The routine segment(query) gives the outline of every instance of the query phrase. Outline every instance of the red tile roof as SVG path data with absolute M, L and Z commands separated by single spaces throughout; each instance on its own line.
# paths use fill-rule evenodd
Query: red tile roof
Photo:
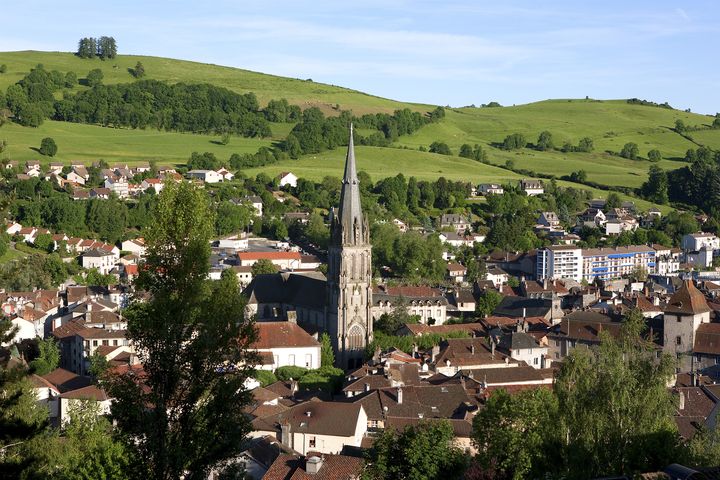
M 280 454 L 264 476 L 263 480 L 350 480 L 360 478 L 364 463 L 362 458 L 339 455 L 318 454 L 317 456 L 322 458 L 322 465 L 317 474 L 308 474 L 306 471 L 306 459 L 297 455 L 285 454 Z
M 301 347 L 315 347 L 320 346 L 320 343 L 296 324 L 292 322 L 257 322 L 256 325 L 258 333 L 258 340 L 252 344 L 251 348 L 262 350 L 274 348 Z

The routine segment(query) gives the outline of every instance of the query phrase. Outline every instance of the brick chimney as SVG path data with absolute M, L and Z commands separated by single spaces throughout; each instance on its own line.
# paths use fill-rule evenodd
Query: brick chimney
M 397 390 L 397 402 L 398 404 L 402 404 L 403 402 L 403 394 L 402 387 L 398 387 Z

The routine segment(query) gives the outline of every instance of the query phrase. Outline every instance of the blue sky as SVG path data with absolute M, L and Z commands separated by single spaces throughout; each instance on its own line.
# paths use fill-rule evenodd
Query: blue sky
M 0 8 L 3 27 L 0 31 L 0 50 L 34 49 L 72 51 L 81 36 L 112 35 L 117 39 L 120 53 L 153 55 L 202 61 L 340 85 L 399 100 L 458 106 L 498 101 L 504 105 L 525 103 L 548 98 L 589 97 L 605 99 L 639 97 L 711 114 L 720 111 L 720 3 L 715 0 L 697 1 L 466 1 L 454 0 L 420 1 L 370 0 L 356 1 L 188 1 L 117 0 L 113 2 L 6 0 Z

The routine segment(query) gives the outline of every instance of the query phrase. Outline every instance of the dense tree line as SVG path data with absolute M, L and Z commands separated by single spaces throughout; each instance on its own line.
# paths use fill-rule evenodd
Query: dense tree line
M 115 58 L 117 54 L 117 46 L 116 41 L 113 37 L 107 36 L 103 36 L 98 38 L 89 37 L 85 37 L 79 40 L 78 45 L 77 56 L 81 58 L 93 58 L 97 57 L 104 60 Z
M 63 99 L 56 103 L 53 119 L 73 122 L 139 128 L 151 127 L 165 130 L 184 131 L 198 133 L 213 133 L 230 132 L 248 137 L 268 137 L 271 133 L 267 121 L 260 111 L 255 94 L 239 94 L 226 89 L 208 84 L 188 84 L 180 83 L 171 85 L 155 80 L 142 80 L 134 83 L 104 86 L 98 85 L 91 89 Z

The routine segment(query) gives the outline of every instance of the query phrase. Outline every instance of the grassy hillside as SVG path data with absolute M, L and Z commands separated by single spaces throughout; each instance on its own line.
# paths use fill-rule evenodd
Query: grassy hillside
M 412 135 L 400 137 L 394 148 L 362 148 L 366 170 L 376 179 L 399 173 L 430 179 L 443 175 L 449 178 L 478 181 L 500 181 L 518 178 L 513 172 L 453 156 L 434 155 L 417 150 L 437 140 L 448 143 L 456 156 L 462 143 L 481 144 L 488 152 L 490 162 L 499 166 L 512 159 L 515 167 L 560 176 L 585 169 L 589 180 L 611 186 L 639 187 L 646 179 L 649 162 L 627 160 L 607 152 L 618 152 L 626 142 L 636 142 L 644 158 L 650 149 L 659 149 L 664 159 L 658 164 L 665 169 L 678 168 L 687 149 L 703 144 L 720 149 L 720 130 L 691 131 L 693 142 L 671 131 L 676 119 L 682 119 L 688 126 L 709 125 L 712 119 L 706 116 L 648 106 L 631 105 L 621 100 L 550 100 L 525 105 L 497 108 L 467 108 L 447 109 L 446 117 L 438 123 L 427 125 Z M 370 112 L 391 112 L 399 107 L 429 110 L 431 106 L 398 102 L 339 87 L 207 64 L 145 56 L 121 56 L 109 61 L 81 59 L 70 53 L 48 52 L 0 52 L 0 64 L 7 64 L 8 71 L 0 76 L 0 90 L 17 81 L 39 62 L 48 70 L 75 71 L 81 79 L 92 68 L 102 68 L 106 83 L 132 82 L 129 70 L 138 60 L 144 64 L 147 77 L 170 82 L 207 82 L 239 92 L 254 92 L 262 104 L 273 98 L 284 98 L 303 107 L 318 106 L 329 114 L 336 113 L 335 105 L 359 115 Z M 260 146 L 268 146 L 286 136 L 293 125 L 272 125 L 273 139 L 233 138 L 228 146 L 219 145 L 217 136 L 174 133 L 145 130 L 116 129 L 49 121 L 37 130 L 10 124 L 0 129 L 0 139 L 7 139 L 10 145 L 5 156 L 20 161 L 41 158 L 35 150 L 44 136 L 53 136 L 59 147 L 58 160 L 84 160 L 88 162 L 103 158 L 110 162 L 133 162 L 154 159 L 163 164 L 185 163 L 192 151 L 210 151 L 225 160 L 233 153 L 255 152 Z M 594 140 L 595 151 L 591 153 L 540 152 L 528 148 L 510 152 L 496 148 L 506 135 L 517 132 L 533 143 L 543 129 L 551 132 L 558 147 L 566 141 L 576 144 L 581 137 L 589 136 Z M 283 170 L 292 170 L 298 175 L 319 178 L 327 174 L 340 175 L 344 151 L 336 150 L 247 171 L 252 174 L 262 170 L 273 174 Z
M 254 92 L 261 105 L 266 105 L 269 100 L 283 98 L 302 107 L 318 106 L 327 114 L 335 112 L 336 105 L 345 110 L 350 110 L 359 115 L 378 111 L 392 113 L 396 108 L 410 108 L 426 111 L 428 106 L 403 103 L 340 87 L 309 81 L 264 74 L 236 68 L 165 58 L 128 55 L 118 55 L 115 59 L 104 61 L 97 59 L 82 59 L 71 53 L 59 52 L 22 51 L 18 52 L 0 52 L 0 64 L 6 64 L 8 69 L 5 74 L 0 74 L 0 89 L 5 90 L 9 85 L 17 82 L 32 68 L 41 62 L 47 70 L 73 71 L 82 79 L 92 69 L 99 68 L 103 71 L 105 84 L 130 82 L 134 80 L 129 71 L 140 61 L 146 70 L 145 78 L 171 82 L 209 83 L 241 93 Z
M 546 129 L 552 133 L 555 144 L 560 147 L 566 140 L 576 145 L 580 137 L 589 136 L 594 140 L 595 151 L 591 153 L 549 151 L 541 152 L 530 149 L 509 152 L 496 148 L 488 148 L 489 158 L 492 163 L 503 164 L 511 158 L 517 167 L 560 176 L 582 169 L 586 171 L 589 179 L 607 185 L 638 187 L 645 180 L 650 163 L 642 160 L 632 161 L 607 153 L 620 151 L 626 142 L 638 143 L 641 156 L 646 157 L 649 150 L 658 148 L 664 159 L 658 164 L 665 169 L 679 168 L 684 165 L 678 162 L 689 148 L 697 148 L 697 145 L 671 130 L 677 118 L 690 125 L 710 124 L 710 117 L 668 109 L 628 104 L 624 101 L 550 100 L 525 105 L 499 108 L 466 108 L 449 110 L 443 122 L 429 125 L 412 135 L 402 137 L 397 144 L 414 148 L 427 146 L 435 140 L 446 141 L 456 155 L 462 143 L 480 144 L 485 147 L 502 142 L 507 134 L 521 133 L 531 142 L 535 142 L 540 132 Z M 720 132 L 716 131 L 692 132 L 697 143 L 706 140 L 720 143 Z
M 153 130 L 139 130 L 111 128 L 64 122 L 46 121 L 38 128 L 29 128 L 9 123 L 0 128 L 0 139 L 7 139 L 9 145 L 4 155 L 14 160 L 23 161 L 34 159 L 50 162 L 48 158 L 41 155 L 36 151 L 43 137 L 52 137 L 58 145 L 58 154 L 51 160 L 64 162 L 79 161 L 90 163 L 99 159 L 104 159 L 110 163 L 120 162 L 130 164 L 141 161 L 156 160 L 160 165 L 185 163 L 193 151 L 214 153 L 218 158 L 227 159 L 234 153 L 254 153 L 262 146 L 271 146 L 273 141 L 285 138 L 291 126 L 287 124 L 272 124 L 273 132 L 273 139 L 257 139 L 233 137 L 228 145 L 221 145 L 219 136 L 169 132 Z

